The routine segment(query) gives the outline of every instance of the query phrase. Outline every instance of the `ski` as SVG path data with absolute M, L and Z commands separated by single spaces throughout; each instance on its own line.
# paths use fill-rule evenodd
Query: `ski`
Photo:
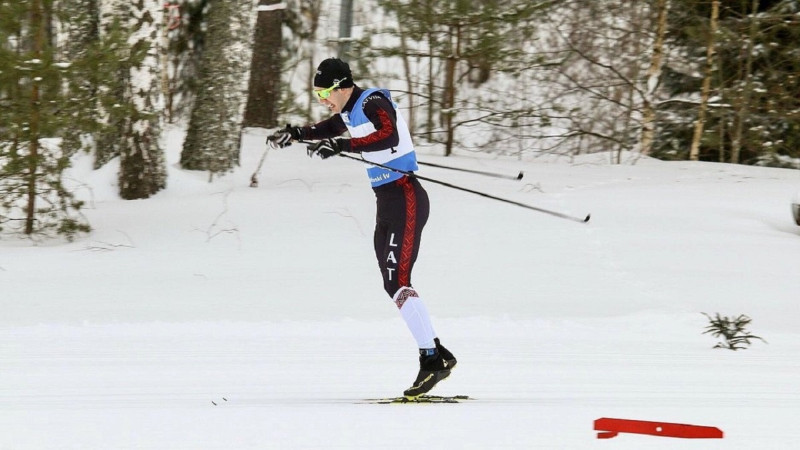
M 366 399 L 361 402 L 363 403 L 376 404 L 407 404 L 422 403 L 426 404 L 439 403 L 460 403 L 474 399 L 466 395 L 445 396 L 427 395 L 423 395 L 413 398 L 409 398 L 404 396 L 398 397 L 371 399 Z

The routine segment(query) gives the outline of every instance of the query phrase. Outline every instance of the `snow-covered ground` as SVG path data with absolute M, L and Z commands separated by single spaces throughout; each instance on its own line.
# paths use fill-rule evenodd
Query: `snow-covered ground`
M 80 195 L 88 200 L 92 234 L 70 244 L 2 240 L 0 248 L 0 449 L 238 448 L 606 448 L 787 449 L 796 446 L 800 413 L 800 318 L 799 297 L 800 231 L 790 215 L 790 202 L 800 188 L 800 171 L 706 163 L 664 162 L 643 158 L 620 165 L 608 165 L 609 155 L 584 156 L 568 161 L 419 156 L 424 161 L 512 174 L 524 169 L 526 178 L 518 182 L 424 167 L 422 175 L 579 217 L 592 213 L 588 225 L 568 221 L 428 183 L 432 210 L 413 278 L 442 340 L 459 358 L 459 367 L 433 393 L 470 395 L 475 401 L 442 405 L 376 405 L 359 403 L 363 399 L 398 395 L 413 381 L 417 368 L 415 343 L 383 289 L 371 247 L 374 200 L 361 164 L 346 159 L 308 160 L 301 145 L 269 153 L 256 190 L 247 185 L 263 149 L 263 133 L 254 132 L 245 138 L 242 169 L 208 184 L 207 175 L 177 169 L 181 130 L 171 130 L 165 139 L 170 149 L 169 188 L 146 201 L 119 201 L 113 164 L 93 173 L 87 158 L 79 158 L 69 176 Z M 598 441 L 593 420 L 610 417 L 716 426 L 726 434 L 722 440 L 691 440 L 627 434 Z M 701 313 L 752 316 L 751 332 L 764 338 L 745 351 L 711 349 L 718 340 L 702 333 L 708 321 Z

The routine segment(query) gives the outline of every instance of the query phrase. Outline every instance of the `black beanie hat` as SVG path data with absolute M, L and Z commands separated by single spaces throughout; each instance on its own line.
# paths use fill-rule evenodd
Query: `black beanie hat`
M 338 81 L 339 83 L 338 88 L 346 88 L 354 86 L 352 75 L 349 65 L 345 62 L 338 58 L 328 58 L 321 62 L 318 67 L 314 79 L 314 87 L 327 88 L 331 87 Z

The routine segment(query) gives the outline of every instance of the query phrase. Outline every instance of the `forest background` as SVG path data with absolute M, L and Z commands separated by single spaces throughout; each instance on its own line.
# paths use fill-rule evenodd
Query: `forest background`
M 310 87 L 316 65 L 324 58 L 338 56 L 350 62 L 358 85 L 389 87 L 408 120 L 417 145 L 433 153 L 475 152 L 528 159 L 555 153 L 569 157 L 603 151 L 617 158 L 627 151 L 669 160 L 683 159 L 800 168 L 800 0 L 566 0 L 562 1 L 496 0 L 397 1 L 307 0 L 177 0 L 0 0 L 0 235 L 44 239 L 58 235 L 70 239 L 91 229 L 63 174 L 76 152 L 91 152 L 97 169 L 119 158 L 119 195 L 125 199 L 147 199 L 168 185 L 162 136 L 165 125 L 175 124 L 188 130 L 179 162 L 183 169 L 206 171 L 210 180 L 239 166 L 242 133 L 247 127 L 270 128 L 319 120 L 327 112 L 315 107 Z

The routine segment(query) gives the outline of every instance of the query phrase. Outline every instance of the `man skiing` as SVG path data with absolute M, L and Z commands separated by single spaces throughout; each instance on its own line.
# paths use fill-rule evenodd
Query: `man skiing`
M 429 214 L 429 198 L 416 177 L 404 174 L 418 170 L 415 152 L 408 127 L 386 89 L 363 89 L 355 85 L 349 65 L 339 58 L 330 58 L 320 62 L 314 80 L 314 94 L 320 103 L 334 113 L 332 117 L 310 126 L 298 127 L 289 125 L 268 137 L 268 143 L 283 148 L 295 140 L 314 140 L 319 142 L 308 145 L 307 152 L 325 159 L 343 152 L 360 153 L 363 159 L 377 165 L 368 167 L 367 173 L 377 200 L 376 224 L 374 234 L 374 246 L 385 290 L 394 302 L 419 347 L 419 372 L 412 386 L 403 392 L 406 397 L 415 398 L 429 391 L 441 380 L 447 378 L 457 362 L 452 353 L 442 346 L 433 328 L 429 314 L 419 295 L 410 283 L 411 272 L 419 250 L 421 233 Z M 348 131 L 351 138 L 336 138 Z

